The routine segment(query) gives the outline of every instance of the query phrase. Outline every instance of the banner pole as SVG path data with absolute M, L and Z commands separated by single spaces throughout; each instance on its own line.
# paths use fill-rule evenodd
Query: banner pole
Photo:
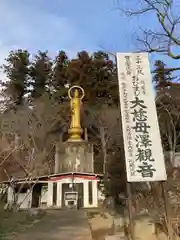
M 163 198 L 164 202 L 165 214 L 165 218 L 167 226 L 168 236 L 168 240 L 173 240 L 173 234 L 172 227 L 170 219 L 170 207 L 169 203 L 168 196 L 166 189 L 166 183 L 163 181 L 161 181 L 161 185 Z
M 132 207 L 132 195 L 131 188 L 131 184 L 132 183 L 128 182 L 126 184 L 127 189 L 127 193 L 128 207 L 129 223 L 130 230 L 130 234 L 131 240 L 135 240 L 134 224 L 133 212 Z

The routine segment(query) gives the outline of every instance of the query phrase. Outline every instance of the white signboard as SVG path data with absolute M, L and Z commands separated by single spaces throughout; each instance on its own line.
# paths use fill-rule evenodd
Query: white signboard
M 162 181 L 167 179 L 162 147 L 158 123 L 153 91 L 152 86 L 152 82 L 148 57 L 148 53 L 117 53 L 117 59 L 118 75 L 120 98 L 121 111 L 125 153 L 127 177 L 128 182 Z

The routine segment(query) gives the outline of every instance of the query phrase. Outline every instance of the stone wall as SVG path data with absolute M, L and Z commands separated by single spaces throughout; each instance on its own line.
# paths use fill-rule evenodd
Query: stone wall
M 94 160 L 93 145 L 85 141 L 83 142 L 67 142 L 63 144 L 56 154 L 55 161 L 55 173 L 70 172 L 80 172 L 85 173 L 83 172 L 89 173 L 93 173 L 94 171 Z

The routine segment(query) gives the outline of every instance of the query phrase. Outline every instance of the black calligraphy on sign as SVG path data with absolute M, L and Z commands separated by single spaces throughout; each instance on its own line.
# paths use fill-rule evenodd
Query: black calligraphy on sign
M 145 76 L 142 65 L 143 62 L 141 56 L 137 55 L 136 58 L 136 66 L 137 78 L 143 77 Z M 141 79 L 139 82 L 139 86 L 141 89 L 141 90 L 144 95 L 146 94 L 145 85 L 144 79 Z
M 132 130 L 128 125 L 126 128 L 127 137 L 128 147 L 128 152 L 130 157 L 133 157 L 133 149 L 132 134 Z
M 135 164 L 133 160 L 133 148 L 132 133 L 132 129 L 130 123 L 130 114 L 129 107 L 128 94 L 127 83 L 125 81 L 125 75 L 126 74 L 122 73 L 120 75 L 122 82 L 121 86 L 122 92 L 122 99 L 124 107 L 123 111 L 124 115 L 124 120 L 126 124 L 126 130 L 125 128 L 126 134 L 127 145 L 128 155 L 128 159 L 131 175 L 132 176 L 136 175 L 135 174 Z
M 152 150 L 148 148 L 147 149 L 139 148 L 138 147 L 138 151 L 136 155 L 136 160 L 141 162 L 146 161 L 154 161 L 154 159 L 152 157 Z
M 152 178 L 154 173 L 156 170 L 154 169 L 152 164 L 148 164 L 147 162 L 144 162 L 142 166 L 141 164 L 139 167 L 141 169 L 136 171 L 139 173 L 141 173 L 143 178 L 147 177 L 148 178 Z
M 133 121 L 138 121 L 142 122 L 143 120 L 143 122 L 147 120 L 147 118 L 146 111 L 142 108 L 138 109 L 139 110 L 135 109 L 134 109 L 132 113 L 133 115 Z
M 127 75 L 131 75 L 132 71 L 132 67 L 131 63 L 130 56 L 125 56 L 125 60 L 126 72 Z
M 124 81 L 121 85 L 123 92 L 123 97 L 124 111 L 125 122 L 128 123 L 130 123 L 130 119 L 129 108 L 128 96 L 127 87 L 125 82 Z
M 148 125 L 147 118 L 147 107 L 142 99 L 135 95 L 135 99 L 131 101 L 130 100 L 132 112 L 131 113 L 133 116 L 133 120 L 134 124 L 132 128 L 135 132 L 136 148 L 137 152 L 136 157 L 136 161 L 139 163 L 137 172 L 140 173 L 143 178 L 152 178 L 156 169 L 155 170 L 152 163 L 155 161 L 152 155 L 152 142 L 149 135 L 150 125 Z
M 140 93 L 139 80 L 138 76 L 132 76 L 132 80 L 133 88 L 135 96 L 139 96 Z
M 141 83 L 141 89 L 143 94 L 145 95 L 146 93 L 145 83 L 144 80 L 141 80 L 140 85 Z
M 141 135 L 137 135 L 136 138 L 136 143 L 137 141 L 136 146 L 137 148 L 141 147 L 148 148 L 146 147 L 151 147 L 152 145 L 152 140 L 151 142 L 149 134 L 145 134 Z
M 128 125 L 127 124 L 126 131 L 127 135 L 127 139 L 128 155 L 128 159 L 131 175 L 132 176 L 136 175 L 135 174 L 135 162 L 133 160 L 133 147 L 132 134 L 132 130 L 130 126 Z
M 148 107 L 144 105 L 144 100 L 141 100 L 137 97 L 136 96 L 134 101 L 133 99 L 131 102 L 132 106 L 130 107 L 133 108 L 133 109 L 137 107 L 140 107 L 144 109 Z
M 144 75 L 143 69 L 142 66 L 142 60 L 140 56 L 138 54 L 136 57 L 136 67 L 137 75 Z

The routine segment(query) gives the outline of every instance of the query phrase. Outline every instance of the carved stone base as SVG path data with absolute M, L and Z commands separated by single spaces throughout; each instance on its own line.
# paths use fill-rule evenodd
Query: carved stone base
M 63 143 L 63 146 L 57 148 L 55 163 L 55 173 L 66 172 L 76 172 L 89 173 L 93 173 L 94 171 L 94 162 L 93 145 L 85 141 L 80 142 L 72 141 L 73 142 L 69 141 L 65 143 Z

